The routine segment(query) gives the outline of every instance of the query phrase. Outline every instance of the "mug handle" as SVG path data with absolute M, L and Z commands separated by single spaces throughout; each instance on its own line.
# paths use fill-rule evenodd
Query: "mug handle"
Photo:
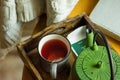
M 57 75 L 57 63 L 52 63 L 51 65 L 51 69 L 50 73 L 53 79 L 56 79 Z

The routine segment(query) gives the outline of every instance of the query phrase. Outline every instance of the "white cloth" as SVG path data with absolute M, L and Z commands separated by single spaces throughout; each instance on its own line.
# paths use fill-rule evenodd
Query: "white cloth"
M 17 7 L 18 20 L 24 22 L 28 22 L 34 19 L 39 16 L 41 16 L 39 15 L 43 12 L 44 2 L 46 1 L 42 0 L 16 0 L 17 5 L 16 3 L 17 6 L 16 9 Z
M 0 48 L 5 48 L 10 45 L 12 45 L 18 41 L 20 36 L 21 30 L 21 26 L 20 28 L 21 24 L 20 22 L 17 22 L 17 18 L 16 9 L 15 1 L 14 0 L 10 0 L 6 1 L 7 0 L 2 0 L 0 6 L 1 4 L 0 9 L 0 13 L 1 11 L 0 18 Z
M 61 21 L 65 19 L 69 13 L 70 13 L 77 2 L 79 0 L 0 0 L 0 59 L 3 55 L 4 56 L 11 50 L 11 46 L 15 46 L 20 40 L 22 32 L 22 28 L 23 22 L 25 23 L 34 20 L 39 17 L 42 13 L 46 12 L 47 16 L 47 25 L 51 25 L 52 23 L 56 23 Z
M 15 44 L 19 41 L 21 36 L 20 37 L 21 33 L 21 23 L 17 21 L 16 7 L 15 0 L 1 0 L 0 5 L 0 14 L 1 12 L 0 17 L 0 58 L 2 58 L 9 52 L 11 47 L 14 46 L 15 46 Z
M 46 4 L 47 6 L 47 24 L 48 26 L 52 24 L 52 23 L 56 23 L 61 21 L 65 19 L 67 19 L 65 18 L 69 15 L 67 14 L 71 14 L 70 13 L 78 1 L 79 0 L 47 0 Z

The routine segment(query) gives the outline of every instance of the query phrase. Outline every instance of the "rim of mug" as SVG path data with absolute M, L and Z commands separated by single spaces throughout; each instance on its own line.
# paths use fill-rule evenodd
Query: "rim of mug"
M 42 37 L 41 38 L 39 41 L 38 46 L 37 50 L 38 48 L 39 55 L 42 59 L 50 63 L 58 63 L 63 61 L 68 57 L 70 56 L 71 49 L 71 45 L 69 40 L 64 36 L 59 34 L 53 33 L 51 33 L 46 35 Z M 68 43 L 69 47 L 66 48 L 68 49 L 67 53 L 63 59 L 59 61 L 53 61 L 53 62 L 46 59 L 41 55 L 41 50 L 39 50 L 39 47 L 41 46 L 39 46 L 42 39 L 45 37 L 49 36 L 50 35 L 56 35 L 64 38 Z M 65 42 L 64 42 L 66 46 L 67 46 Z M 62 40 L 62 42 L 63 42 L 63 41 Z

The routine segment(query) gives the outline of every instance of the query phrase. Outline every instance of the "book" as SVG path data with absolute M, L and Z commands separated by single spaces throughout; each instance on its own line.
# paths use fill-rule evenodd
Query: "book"
M 120 1 L 120 0 L 100 0 L 91 13 L 89 17 L 90 17 L 91 21 L 97 25 L 96 29 L 97 28 L 100 29 L 104 33 L 109 36 L 119 41 L 120 41 L 120 3 L 119 5 Z
M 70 41 L 71 47 L 76 56 L 78 56 L 86 47 L 86 25 L 82 26 L 76 29 L 70 33 L 67 37 L 68 40 Z

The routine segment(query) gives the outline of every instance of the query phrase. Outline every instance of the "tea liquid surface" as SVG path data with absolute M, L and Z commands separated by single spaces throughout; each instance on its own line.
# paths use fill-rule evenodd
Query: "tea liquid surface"
M 52 39 L 54 40 L 50 40 L 45 43 L 42 48 L 42 51 L 41 52 L 43 57 L 47 60 L 51 62 L 54 62 L 62 60 L 67 54 L 68 50 L 67 51 L 67 46 L 65 45 L 66 44 L 61 41 L 57 39 Z

